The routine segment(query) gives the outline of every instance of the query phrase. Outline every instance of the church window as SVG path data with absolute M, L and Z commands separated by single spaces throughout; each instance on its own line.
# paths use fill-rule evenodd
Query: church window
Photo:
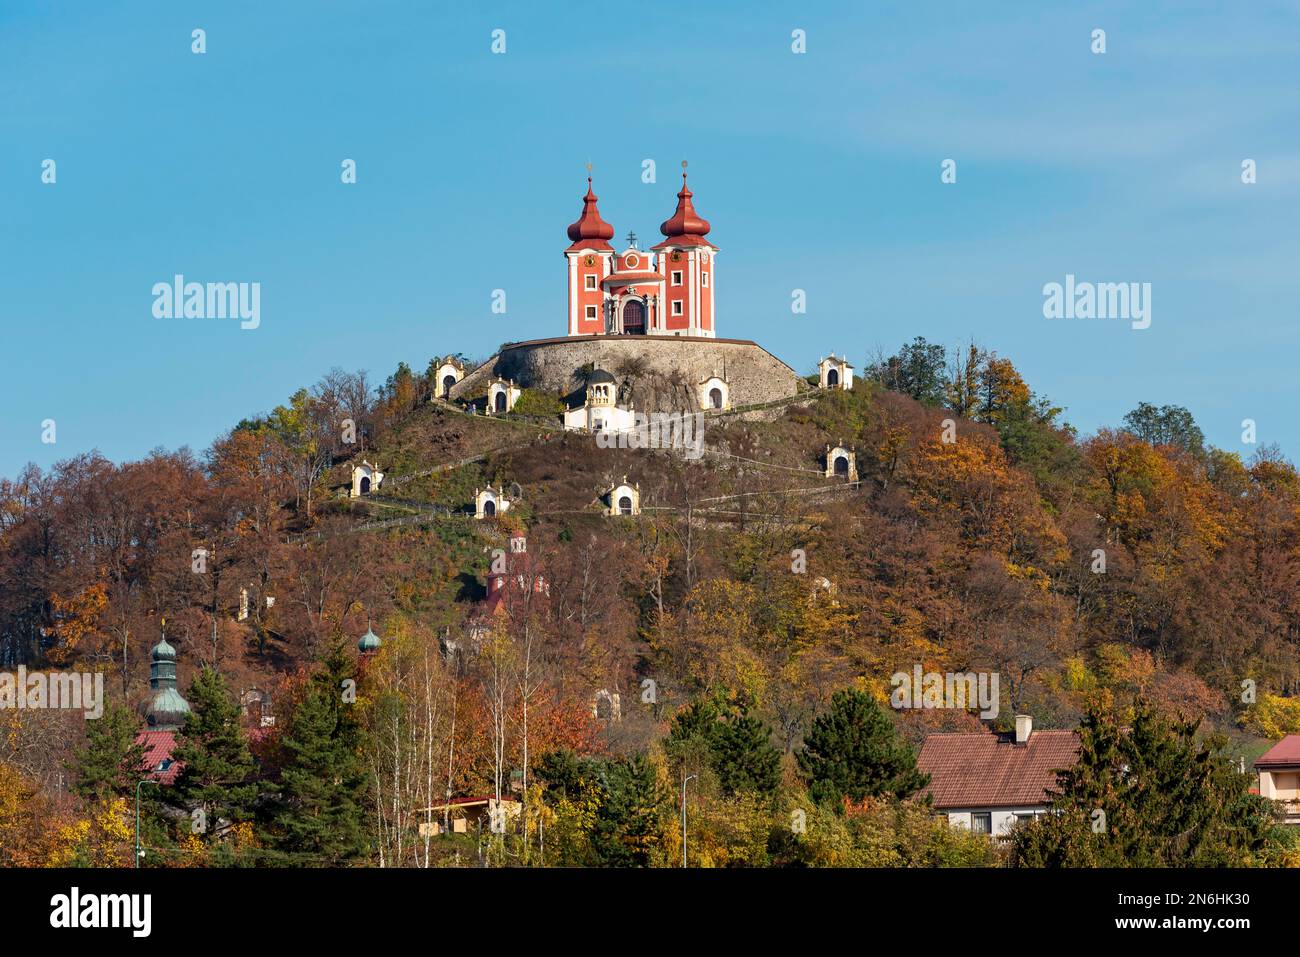
M 701 272 L 701 284 L 703 288 L 709 288 L 709 274 L 706 272 Z
M 675 316 L 679 316 L 683 315 L 683 300 L 673 300 L 671 304 L 671 314 Z
M 586 306 L 586 318 L 589 320 L 593 320 L 597 318 L 597 307 L 593 305 Z
M 585 290 L 595 290 L 597 287 L 597 278 L 594 274 L 585 276 Z
M 672 272 L 671 284 L 679 287 L 682 283 L 683 272 L 679 270 Z
M 620 497 L 618 505 L 620 514 L 627 515 L 632 515 L 632 502 L 629 496 Z

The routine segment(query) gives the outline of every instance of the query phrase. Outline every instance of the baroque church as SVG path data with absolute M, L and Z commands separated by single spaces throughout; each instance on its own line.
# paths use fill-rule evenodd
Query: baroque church
M 658 226 L 663 239 L 644 251 L 631 231 L 621 252 L 611 244 L 617 230 L 602 214 L 590 175 L 578 218 L 567 227 L 568 244 L 563 250 L 568 309 L 566 326 L 561 336 L 510 343 L 474 370 L 449 357 L 437 368 L 437 397 L 477 413 L 510 414 L 526 389 L 558 395 L 565 405 L 564 428 L 590 432 L 630 430 L 638 414 L 743 414 L 747 408 L 785 400 L 817 388 L 756 342 L 719 336 L 716 293 L 717 247 L 710 237 L 713 225 L 697 211 L 684 164 L 674 212 Z M 821 388 L 851 388 L 851 367 L 831 356 L 819 367 Z
M 717 249 L 706 237 L 712 226 L 695 211 L 685 170 L 675 213 L 659 226 L 664 240 L 647 251 L 639 250 L 635 233 L 628 233 L 626 250 L 618 254 L 608 241 L 614 237 L 614 227 L 602 219 L 590 176 L 580 218 L 567 228 L 571 244 L 565 251 L 569 275 L 568 335 L 615 334 L 714 337 L 714 288 L 712 279 Z

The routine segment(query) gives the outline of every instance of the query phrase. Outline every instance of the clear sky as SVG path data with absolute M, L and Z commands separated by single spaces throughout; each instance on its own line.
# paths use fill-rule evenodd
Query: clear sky
M 265 412 L 333 366 L 367 369 L 379 383 L 403 360 L 420 372 L 434 354 L 488 355 L 499 343 L 566 332 L 565 227 L 579 215 L 589 160 L 604 219 L 651 241 L 674 208 L 681 158 L 720 253 L 716 287 L 719 335 L 755 339 L 803 373 L 831 349 L 862 361 L 917 335 L 952 346 L 971 337 L 1004 355 L 1084 433 L 1118 422 L 1138 401 L 1187 405 L 1213 444 L 1240 451 L 1244 417 L 1294 459 L 1300 447 L 1296 392 L 1300 168 L 1300 11 L 1295 3 L 755 3 L 639 4 L 378 2 L 67 2 L 2 0 L 0 21 L 0 476 L 97 448 L 116 461 L 186 444 L 198 452 L 243 417 Z M 1135 331 L 1127 321 L 1044 319 L 1043 284 L 1077 280 L 1152 283 L 1151 328 Z M 261 282 L 261 322 L 154 319 L 152 287 L 179 272 L 194 281 Z M 340 183 L 341 162 L 355 159 L 358 183 Z M 806 290 L 807 314 L 790 312 L 793 289 Z M 1241 162 L 1256 160 L 1258 183 L 1241 183 Z M 492 290 L 506 290 L 507 314 L 491 313 Z M 193 29 L 206 30 L 206 54 L 191 53 Z M 941 163 L 956 160 L 957 183 L 941 183 Z M 43 160 L 56 160 L 57 183 L 41 183 Z M 657 183 L 642 183 L 642 160 L 656 160 Z M 57 443 L 41 443 L 44 419 L 57 422 Z M 492 54 L 492 30 L 505 30 L 506 54 Z M 793 30 L 806 30 L 806 54 L 791 52 Z M 1095 28 L 1106 30 L 1106 53 L 1090 52 Z

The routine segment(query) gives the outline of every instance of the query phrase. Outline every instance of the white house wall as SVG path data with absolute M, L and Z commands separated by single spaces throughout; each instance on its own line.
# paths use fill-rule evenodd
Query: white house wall
M 991 813 L 991 833 L 995 836 L 1006 836 L 1016 822 L 1016 814 L 1040 814 L 1045 812 L 1046 808 L 1042 805 L 1001 809 L 981 808 L 968 810 L 945 811 L 951 826 L 971 828 L 973 813 Z

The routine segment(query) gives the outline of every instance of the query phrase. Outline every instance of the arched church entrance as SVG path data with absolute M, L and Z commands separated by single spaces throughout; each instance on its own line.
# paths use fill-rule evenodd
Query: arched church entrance
M 496 506 L 494 502 L 490 500 L 486 500 L 483 505 L 483 513 L 485 517 L 493 517 L 496 512 Z
M 371 480 L 369 477 L 363 476 L 360 481 L 360 491 L 362 495 L 369 493 L 371 489 Z
M 847 457 L 842 455 L 836 457 L 834 463 L 834 474 L 838 476 L 847 476 L 849 473 L 849 461 Z
M 645 307 L 640 301 L 632 300 L 625 304 L 623 312 L 623 333 L 631 335 L 644 335 L 646 331 L 645 324 Z
M 632 502 L 630 496 L 623 496 L 619 498 L 618 506 L 620 514 L 625 515 L 632 515 Z
M 710 390 L 709 395 L 709 400 L 710 408 L 717 410 L 723 409 L 723 399 L 721 390 L 716 387 Z
M 839 372 L 835 369 L 830 369 L 827 373 L 827 384 L 829 388 L 837 387 L 839 383 Z
M 506 396 L 504 391 L 498 391 L 495 397 L 495 411 L 503 414 L 506 410 Z
M 444 397 L 449 395 L 451 388 L 456 384 L 456 379 L 454 375 L 449 374 L 444 377 L 442 385 L 443 385 L 443 393 Z

